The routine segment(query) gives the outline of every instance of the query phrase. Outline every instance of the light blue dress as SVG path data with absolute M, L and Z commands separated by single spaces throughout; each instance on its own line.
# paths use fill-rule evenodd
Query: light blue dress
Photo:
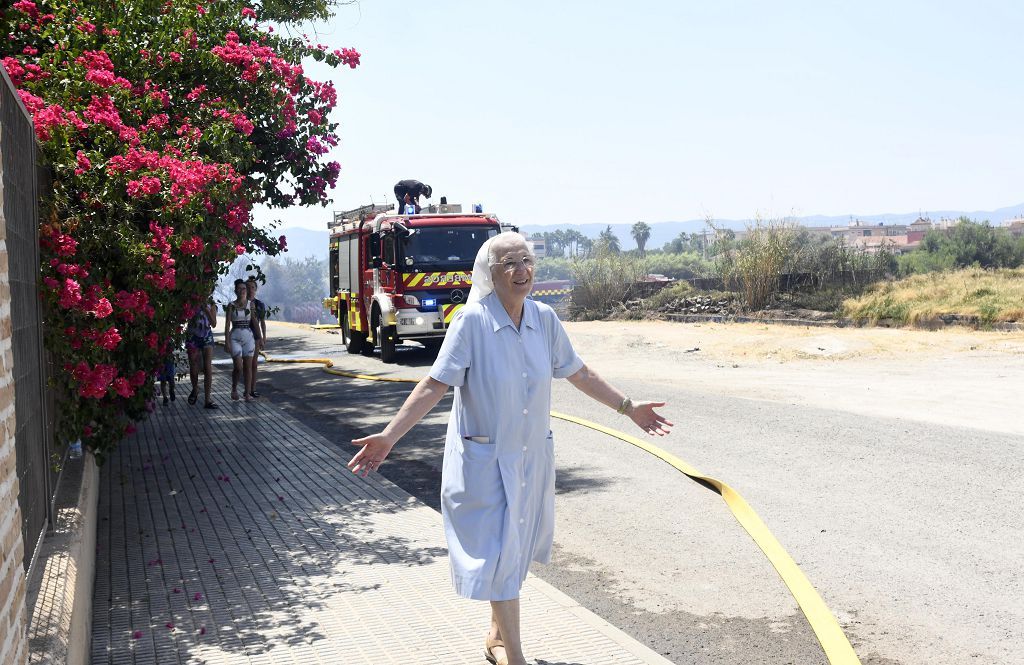
M 459 596 L 480 600 L 508 600 L 517 598 L 531 561 L 549 563 L 554 529 L 554 456 L 549 414 L 552 379 L 569 377 L 583 366 L 554 311 L 547 305 L 526 299 L 520 329 L 516 329 L 497 296 L 493 292 L 479 302 L 462 308 L 454 319 L 430 373 L 431 378 L 456 388 L 447 433 L 442 474 L 441 505 L 454 587 Z M 475 442 L 465 437 L 486 438 L 488 443 Z

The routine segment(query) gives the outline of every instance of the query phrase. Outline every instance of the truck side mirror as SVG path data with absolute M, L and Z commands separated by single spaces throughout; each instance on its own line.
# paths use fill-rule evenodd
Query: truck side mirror
M 368 241 L 369 247 L 370 263 L 373 268 L 380 268 L 382 264 L 380 234 L 378 233 L 370 233 Z

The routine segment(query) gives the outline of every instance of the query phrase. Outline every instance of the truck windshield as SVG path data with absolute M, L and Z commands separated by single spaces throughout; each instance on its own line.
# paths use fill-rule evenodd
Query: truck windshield
M 398 258 L 405 270 L 413 270 L 472 269 L 477 252 L 485 240 L 497 234 L 496 228 L 479 227 L 419 227 L 410 235 L 403 237 L 401 244 L 402 256 Z

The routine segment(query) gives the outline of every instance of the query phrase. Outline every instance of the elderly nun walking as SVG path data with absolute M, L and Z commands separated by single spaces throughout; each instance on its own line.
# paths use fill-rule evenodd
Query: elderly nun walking
M 634 402 L 587 367 L 576 353 L 552 308 L 527 298 L 533 286 L 534 257 L 522 236 L 511 231 L 494 236 L 483 244 L 475 260 L 469 302 L 454 319 L 429 375 L 418 383 L 397 414 L 382 432 L 351 442 L 361 448 L 347 465 L 353 472 L 364 476 L 378 469 L 397 441 L 437 404 L 451 385 L 456 389 L 446 437 L 441 488 L 443 522 L 448 543 L 453 584 L 459 596 L 491 602 L 491 627 L 485 639 L 485 658 L 494 664 L 526 665 L 521 646 L 519 594 L 531 561 L 549 563 L 553 538 L 555 478 L 552 435 L 549 426 L 551 379 L 564 377 L 585 394 L 629 417 L 648 434 L 665 435 L 673 424 L 654 411 L 662 402 Z

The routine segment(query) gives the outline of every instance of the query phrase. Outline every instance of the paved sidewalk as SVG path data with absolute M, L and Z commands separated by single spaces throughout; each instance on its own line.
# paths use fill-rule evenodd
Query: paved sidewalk
M 364 481 L 343 470 L 349 449 L 328 441 L 265 400 L 248 404 L 221 399 L 219 412 L 187 405 L 187 383 L 179 383 L 179 400 L 157 410 L 101 469 L 97 564 L 93 610 L 92 663 L 218 663 L 431 664 L 483 664 L 482 645 L 489 614 L 488 604 L 460 599 L 451 590 L 440 515 L 377 475 Z M 524 648 L 538 665 L 671 665 L 668 661 L 623 634 L 537 578 L 530 577 L 523 591 Z M 217 371 L 215 395 L 227 395 L 225 372 Z

